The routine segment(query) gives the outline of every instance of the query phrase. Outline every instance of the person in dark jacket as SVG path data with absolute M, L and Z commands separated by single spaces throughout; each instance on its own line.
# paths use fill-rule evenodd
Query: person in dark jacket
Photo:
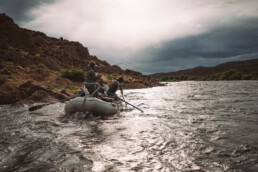
M 114 81 L 110 84 L 109 89 L 108 91 L 114 94 L 115 94 L 116 90 L 117 92 L 117 90 L 119 86 L 122 96 L 123 94 L 123 90 L 121 84 L 123 82 L 123 78 L 121 76 L 120 78 Z
M 101 77 L 101 75 L 96 76 L 95 71 L 96 63 L 93 61 L 92 61 L 88 64 L 90 65 L 86 67 L 86 74 L 85 85 L 88 90 L 90 95 L 92 95 L 92 94 L 96 89 L 96 83 Z

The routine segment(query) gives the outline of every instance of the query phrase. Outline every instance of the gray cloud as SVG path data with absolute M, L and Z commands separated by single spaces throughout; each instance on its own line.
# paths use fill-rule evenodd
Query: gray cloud
M 22 22 L 26 22 L 34 19 L 34 17 L 30 15 L 28 15 L 28 11 L 41 5 L 48 3 L 53 3 L 57 0 L 1 0 L 0 3 L 0 12 L 2 13 L 6 13 L 7 15 L 11 17 L 18 23 Z
M 229 61 L 257 58 L 257 37 L 258 23 L 257 0 L 248 0 L 244 1 L 240 0 L 197 0 L 193 1 L 185 0 L 176 1 L 166 0 L 140 0 L 142 1 L 132 0 L 128 1 L 122 0 L 103 0 L 99 1 L 87 0 L 78 0 L 74 1 L 68 0 L 0 0 L 0 12 L 4 12 L 11 17 L 21 26 L 26 28 L 43 32 L 50 36 L 57 37 L 61 36 L 67 39 L 80 42 L 85 46 L 89 48 L 91 54 L 95 55 L 99 58 L 107 61 L 112 64 L 119 64 L 121 67 L 136 70 L 144 73 L 167 72 L 199 66 L 212 66 Z
M 141 71 L 145 73 L 161 72 L 169 72 L 187 68 L 192 67 L 203 65 L 210 66 L 218 64 L 222 62 L 230 61 L 235 60 L 243 60 L 255 58 L 258 58 L 258 18 L 250 18 L 226 25 L 215 28 L 205 33 L 193 36 L 185 37 L 180 39 L 169 41 L 162 42 L 161 44 L 155 46 L 149 47 L 133 55 L 138 58 L 133 59 L 140 64 L 138 65 L 142 64 Z

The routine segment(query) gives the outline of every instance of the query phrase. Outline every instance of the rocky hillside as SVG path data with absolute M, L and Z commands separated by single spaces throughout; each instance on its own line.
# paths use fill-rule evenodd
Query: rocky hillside
M 159 73 L 148 75 L 151 77 L 162 80 L 172 80 L 176 78 L 180 78 L 177 80 L 229 80 L 238 79 L 236 80 L 245 79 L 249 79 L 258 80 L 258 59 L 254 59 L 250 60 L 242 61 L 229 62 L 225 63 L 212 67 L 204 67 L 200 66 L 190 69 L 182 70 L 176 71 L 178 72 Z
M 88 49 L 78 42 L 69 41 L 62 38 L 52 38 L 47 36 L 43 33 L 37 31 L 33 31 L 19 27 L 11 18 L 4 14 L 0 14 L 0 98 L 0 104 L 28 103 L 52 101 L 73 96 L 79 90 L 82 85 L 82 81 L 75 81 L 71 78 L 69 79 L 63 75 L 65 71 L 83 71 L 92 59 L 99 65 L 95 72 L 102 74 L 102 77 L 107 84 L 118 77 L 123 76 L 125 80 L 123 84 L 124 88 L 139 88 L 150 87 L 160 85 L 157 81 L 132 70 L 122 70 L 119 66 L 111 65 L 105 61 L 101 61 L 97 57 L 90 55 Z

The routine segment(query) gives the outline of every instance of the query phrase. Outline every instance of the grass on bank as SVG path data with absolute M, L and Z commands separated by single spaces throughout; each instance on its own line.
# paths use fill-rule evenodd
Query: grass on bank
M 65 87 L 56 87 L 52 84 L 50 83 L 46 83 L 46 87 L 49 89 L 60 93 L 61 92 L 63 92 L 65 90 L 69 90 L 76 93 L 80 91 L 81 89 L 78 87 L 73 85 L 69 85 Z
M 233 70 L 228 70 L 224 72 L 219 73 L 215 73 L 203 76 L 182 75 L 176 76 L 166 76 L 159 79 L 161 81 L 173 82 L 180 81 L 212 81 L 231 80 L 258 80 L 258 72 L 246 73 L 241 72 L 243 71 L 237 71 L 239 70 L 231 69 Z
M 85 72 L 83 70 L 79 69 L 68 69 L 62 72 L 61 73 L 62 77 L 64 77 L 72 81 L 79 82 L 83 82 L 85 79 Z
M 39 68 L 44 69 L 46 70 L 47 68 L 43 63 L 39 63 L 38 66 Z
M 6 79 L 0 75 L 0 85 L 2 85 L 6 83 Z

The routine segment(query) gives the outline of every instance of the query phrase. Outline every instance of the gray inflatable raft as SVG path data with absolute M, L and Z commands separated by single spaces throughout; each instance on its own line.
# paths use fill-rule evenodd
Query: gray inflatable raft
M 65 113 L 70 114 L 72 114 L 78 112 L 90 112 L 94 114 L 95 115 L 108 116 L 116 114 L 118 112 L 118 108 L 116 104 L 108 102 L 103 101 L 94 97 L 86 97 L 88 98 L 82 97 L 78 97 L 66 103 L 65 108 Z

